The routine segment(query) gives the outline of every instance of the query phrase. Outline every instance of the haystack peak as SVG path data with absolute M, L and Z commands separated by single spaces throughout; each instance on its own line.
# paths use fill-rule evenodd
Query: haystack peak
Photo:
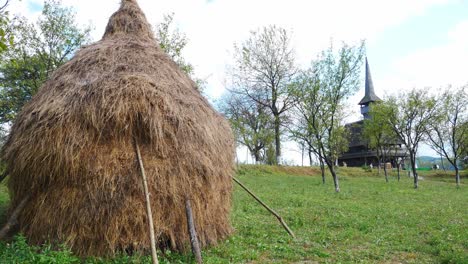
M 136 0 L 122 0 L 119 10 L 114 13 L 110 18 L 105 31 L 103 38 L 109 37 L 122 34 L 125 35 L 132 35 L 132 37 L 138 37 L 149 38 L 154 39 L 150 24 L 148 22 L 145 15 L 139 6 Z

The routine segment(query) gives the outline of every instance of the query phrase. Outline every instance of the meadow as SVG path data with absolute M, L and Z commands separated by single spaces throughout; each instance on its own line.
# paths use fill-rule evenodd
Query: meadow
M 258 166 L 244 165 L 238 168 L 237 177 L 263 200 L 280 214 L 296 234 L 296 240 L 289 236 L 274 217 L 239 187 L 235 186 L 231 219 L 234 231 L 231 237 L 216 246 L 202 250 L 205 263 L 468 263 L 468 187 L 465 183 L 467 172 L 462 172 L 462 183 L 460 188 L 456 188 L 453 178 L 442 172 L 421 172 L 420 189 L 412 189 L 412 180 L 403 174 L 398 183 L 395 172 L 391 173 L 390 182 L 386 184 L 383 174 L 377 177 L 376 170 L 371 172 L 358 168 L 339 168 L 341 192 L 335 194 L 331 177 L 327 176 L 327 182 L 323 186 L 318 168 Z M 79 259 L 64 247 L 58 249 L 46 244 L 40 247 L 28 245 L 26 238 L 19 235 L 8 242 L 0 242 L 0 263 L 150 263 L 148 256 L 120 256 L 114 259 L 101 259 L 97 258 Z M 193 261 L 191 254 L 181 254 L 168 251 L 159 253 L 160 263 L 187 263 Z M 3 183 L 0 187 L 0 224 L 4 223 L 8 200 L 7 190 Z

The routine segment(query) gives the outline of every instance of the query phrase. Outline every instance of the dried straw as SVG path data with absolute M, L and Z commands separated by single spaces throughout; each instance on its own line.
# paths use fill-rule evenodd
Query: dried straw
M 200 242 L 204 246 L 215 243 L 230 233 L 229 215 L 231 203 L 234 145 L 232 133 L 228 124 L 197 91 L 195 84 L 158 46 L 144 15 L 134 0 L 123 0 L 120 9 L 111 17 L 102 40 L 81 49 L 73 59 L 58 69 L 20 113 L 2 150 L 2 158 L 6 161 L 13 209 L 26 196 L 31 196 L 18 218 L 20 229 L 32 243 L 41 244 L 45 242 L 65 243 L 78 255 L 110 256 L 121 251 L 133 252 L 150 249 L 144 196 L 131 138 L 135 136 L 140 144 L 147 175 L 154 215 L 154 225 L 160 248 L 174 246 L 179 250 L 185 250 L 189 244 L 184 202 L 185 197 L 190 197 Z

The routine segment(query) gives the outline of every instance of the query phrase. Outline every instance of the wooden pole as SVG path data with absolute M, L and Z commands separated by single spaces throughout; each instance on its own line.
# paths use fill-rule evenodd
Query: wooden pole
M 196 261 L 199 264 L 203 263 L 201 253 L 199 242 L 197 236 L 196 230 L 193 218 L 192 210 L 191 206 L 190 199 L 186 198 L 185 201 L 186 216 L 187 218 L 188 229 L 190 237 L 191 246 L 193 254 L 195 255 Z
M 8 175 L 8 174 L 6 171 L 0 175 L 0 184 Z
M 0 240 L 3 240 L 12 228 L 18 224 L 17 221 L 18 216 L 25 206 L 29 196 L 28 196 L 23 199 L 13 211 L 13 212 L 7 222 L 4 226 L 0 231 Z
M 148 188 L 146 176 L 140 151 L 136 138 L 135 137 L 133 138 L 136 151 L 137 158 L 140 171 L 142 178 L 143 183 L 146 202 L 147 215 L 149 224 L 150 234 L 151 251 L 153 264 L 159 264 L 158 259 L 156 251 L 155 233 L 154 231 L 153 220 L 152 216 L 150 200 L 150 196 Z
M 281 216 L 268 206 L 262 201 L 253 193 L 237 179 L 234 177 L 231 178 L 238 184 L 247 192 L 258 202 L 271 213 L 275 216 L 284 228 L 288 233 L 290 235 L 295 239 L 295 236 L 291 229 L 290 229 Z

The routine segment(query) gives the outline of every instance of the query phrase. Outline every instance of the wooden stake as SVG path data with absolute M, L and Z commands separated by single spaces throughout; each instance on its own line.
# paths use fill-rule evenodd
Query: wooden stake
M 6 171 L 1 175 L 0 176 L 0 184 L 8 175 L 8 173 Z
M 231 178 L 238 184 L 247 192 L 258 202 L 271 213 L 275 216 L 284 228 L 288 233 L 291 236 L 295 239 L 295 236 L 291 229 L 290 229 L 281 216 L 268 206 L 262 201 L 253 193 L 237 179 L 234 177 Z
M 134 143 L 136 151 L 137 158 L 143 183 L 146 202 L 147 215 L 149 224 L 151 249 L 153 264 L 159 264 L 156 251 L 155 233 L 154 230 L 152 214 L 149 194 L 146 176 L 140 151 L 136 138 L 134 136 Z
M 24 208 L 29 197 L 29 195 L 22 200 L 14 210 L 7 222 L 4 226 L 0 231 L 0 240 L 3 240 L 11 229 L 18 224 L 17 219 L 20 213 L 23 209 Z
M 198 240 L 194 222 L 193 217 L 190 199 L 186 198 L 185 201 L 185 206 L 187 219 L 188 229 L 190 235 L 190 239 L 192 251 L 195 256 L 197 264 L 198 263 L 199 264 L 203 263 L 201 253 L 199 242 Z

